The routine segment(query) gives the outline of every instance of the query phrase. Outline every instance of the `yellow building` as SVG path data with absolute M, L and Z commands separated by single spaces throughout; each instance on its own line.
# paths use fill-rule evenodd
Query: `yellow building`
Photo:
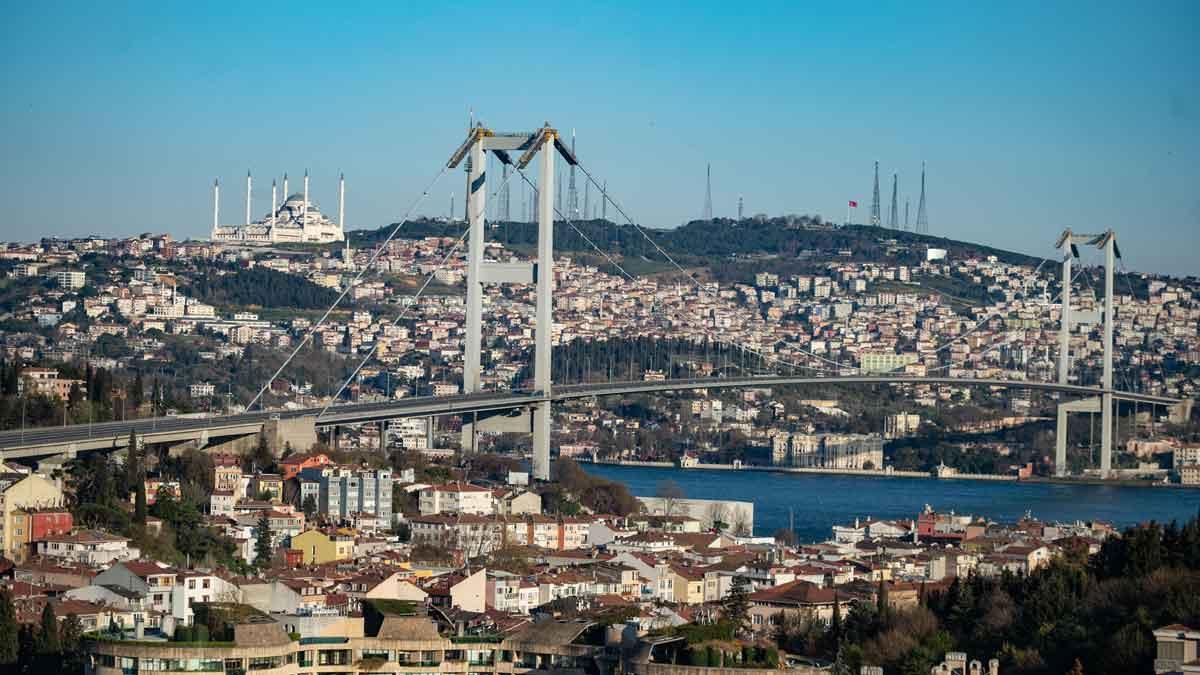
M 354 554 L 354 538 L 343 534 L 329 535 L 319 530 L 312 529 L 292 537 L 290 548 L 301 552 L 303 565 L 323 564 L 334 561 L 352 559 Z
M 39 475 L 32 474 L 9 480 L 9 475 L 0 477 L 0 513 L 2 517 L 0 524 L 3 528 L 0 532 L 0 545 L 4 556 L 11 560 L 24 561 L 29 534 L 14 524 L 14 517 L 19 515 L 21 509 L 32 509 L 61 506 L 63 502 L 62 491 L 55 483 Z

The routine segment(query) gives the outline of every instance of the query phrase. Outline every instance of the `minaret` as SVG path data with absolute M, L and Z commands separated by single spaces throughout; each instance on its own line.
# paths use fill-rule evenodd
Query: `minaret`
M 276 223 L 277 197 L 277 188 L 275 179 L 273 179 L 271 189 L 271 202 L 269 220 L 271 226 L 273 227 Z
M 284 201 L 285 203 L 289 197 L 288 188 L 288 176 L 286 172 L 285 172 L 282 185 L 283 191 L 283 202 L 279 203 L 281 207 Z
M 707 164 L 706 169 L 706 194 L 703 215 L 703 219 L 711 221 L 713 217 L 711 190 L 711 164 Z
M 344 219 L 345 211 L 344 206 L 345 193 L 344 172 L 339 176 L 339 197 L 338 220 L 338 226 L 344 236 L 347 246 L 347 253 L 349 249 L 349 238 L 345 234 L 345 224 Z
M 213 214 L 212 237 L 215 241 L 217 237 L 219 226 L 219 179 L 215 179 L 213 186 Z
M 245 225 L 249 225 L 251 221 L 251 202 L 252 180 L 250 171 L 248 170 L 246 178 L 245 212 Z
M 307 227 L 307 212 L 309 200 L 309 174 L 306 168 L 303 180 L 303 201 L 301 209 L 301 227 Z
M 738 212 L 738 220 L 739 222 L 743 220 L 743 216 L 744 206 L 743 196 L 739 195 L 738 200 L 737 206 Z

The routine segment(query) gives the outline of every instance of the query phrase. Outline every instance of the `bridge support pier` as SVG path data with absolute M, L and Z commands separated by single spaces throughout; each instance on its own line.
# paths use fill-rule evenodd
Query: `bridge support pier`
M 1069 413 L 1085 413 L 1094 414 L 1101 411 L 1101 400 L 1098 396 L 1066 403 L 1060 403 L 1057 408 L 1057 421 L 1055 451 L 1055 476 L 1061 478 L 1067 475 L 1067 466 L 1066 451 L 1068 432 L 1067 426 Z

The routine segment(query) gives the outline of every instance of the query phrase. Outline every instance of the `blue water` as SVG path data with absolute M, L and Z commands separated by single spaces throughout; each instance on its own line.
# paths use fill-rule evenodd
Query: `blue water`
M 1158 488 L 902 478 L 883 478 L 775 473 L 755 471 L 725 471 L 580 464 L 589 473 L 625 483 L 635 496 L 654 496 L 658 483 L 670 479 L 681 486 L 687 498 L 751 501 L 755 506 L 755 534 L 768 535 L 788 526 L 789 508 L 794 511 L 795 526 L 800 542 L 827 540 L 834 524 L 852 522 L 855 517 L 914 518 L 927 503 L 937 510 L 979 515 L 1000 522 L 1013 522 L 1029 511 L 1035 517 L 1048 521 L 1102 520 L 1122 527 L 1149 520 L 1182 522 L 1196 515 L 1200 509 L 1200 489 Z

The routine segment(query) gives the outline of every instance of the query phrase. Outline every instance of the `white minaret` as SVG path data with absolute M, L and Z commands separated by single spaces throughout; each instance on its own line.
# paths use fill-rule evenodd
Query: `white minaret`
M 273 228 L 276 222 L 277 198 L 277 189 L 276 182 L 273 178 L 272 183 L 271 202 L 270 220 L 270 224 Z
M 303 181 L 303 201 L 301 209 L 301 221 L 302 227 L 307 227 L 307 212 L 309 200 L 309 174 L 306 168 Z
M 246 178 L 245 212 L 245 225 L 249 225 L 251 221 L 251 203 L 252 179 L 250 171 L 248 170 Z
M 213 187 L 213 214 L 212 237 L 215 241 L 218 233 L 219 223 L 219 179 L 215 179 Z
M 338 222 L 339 229 L 345 234 L 344 213 L 345 186 L 344 181 L 344 173 L 341 173 L 339 179 L 339 199 Z M 347 239 L 347 247 L 348 245 L 348 237 Z
M 288 176 L 286 172 L 285 172 L 282 185 L 283 191 L 283 202 L 286 202 L 289 196 L 288 189 Z M 282 201 L 279 205 L 282 206 Z

